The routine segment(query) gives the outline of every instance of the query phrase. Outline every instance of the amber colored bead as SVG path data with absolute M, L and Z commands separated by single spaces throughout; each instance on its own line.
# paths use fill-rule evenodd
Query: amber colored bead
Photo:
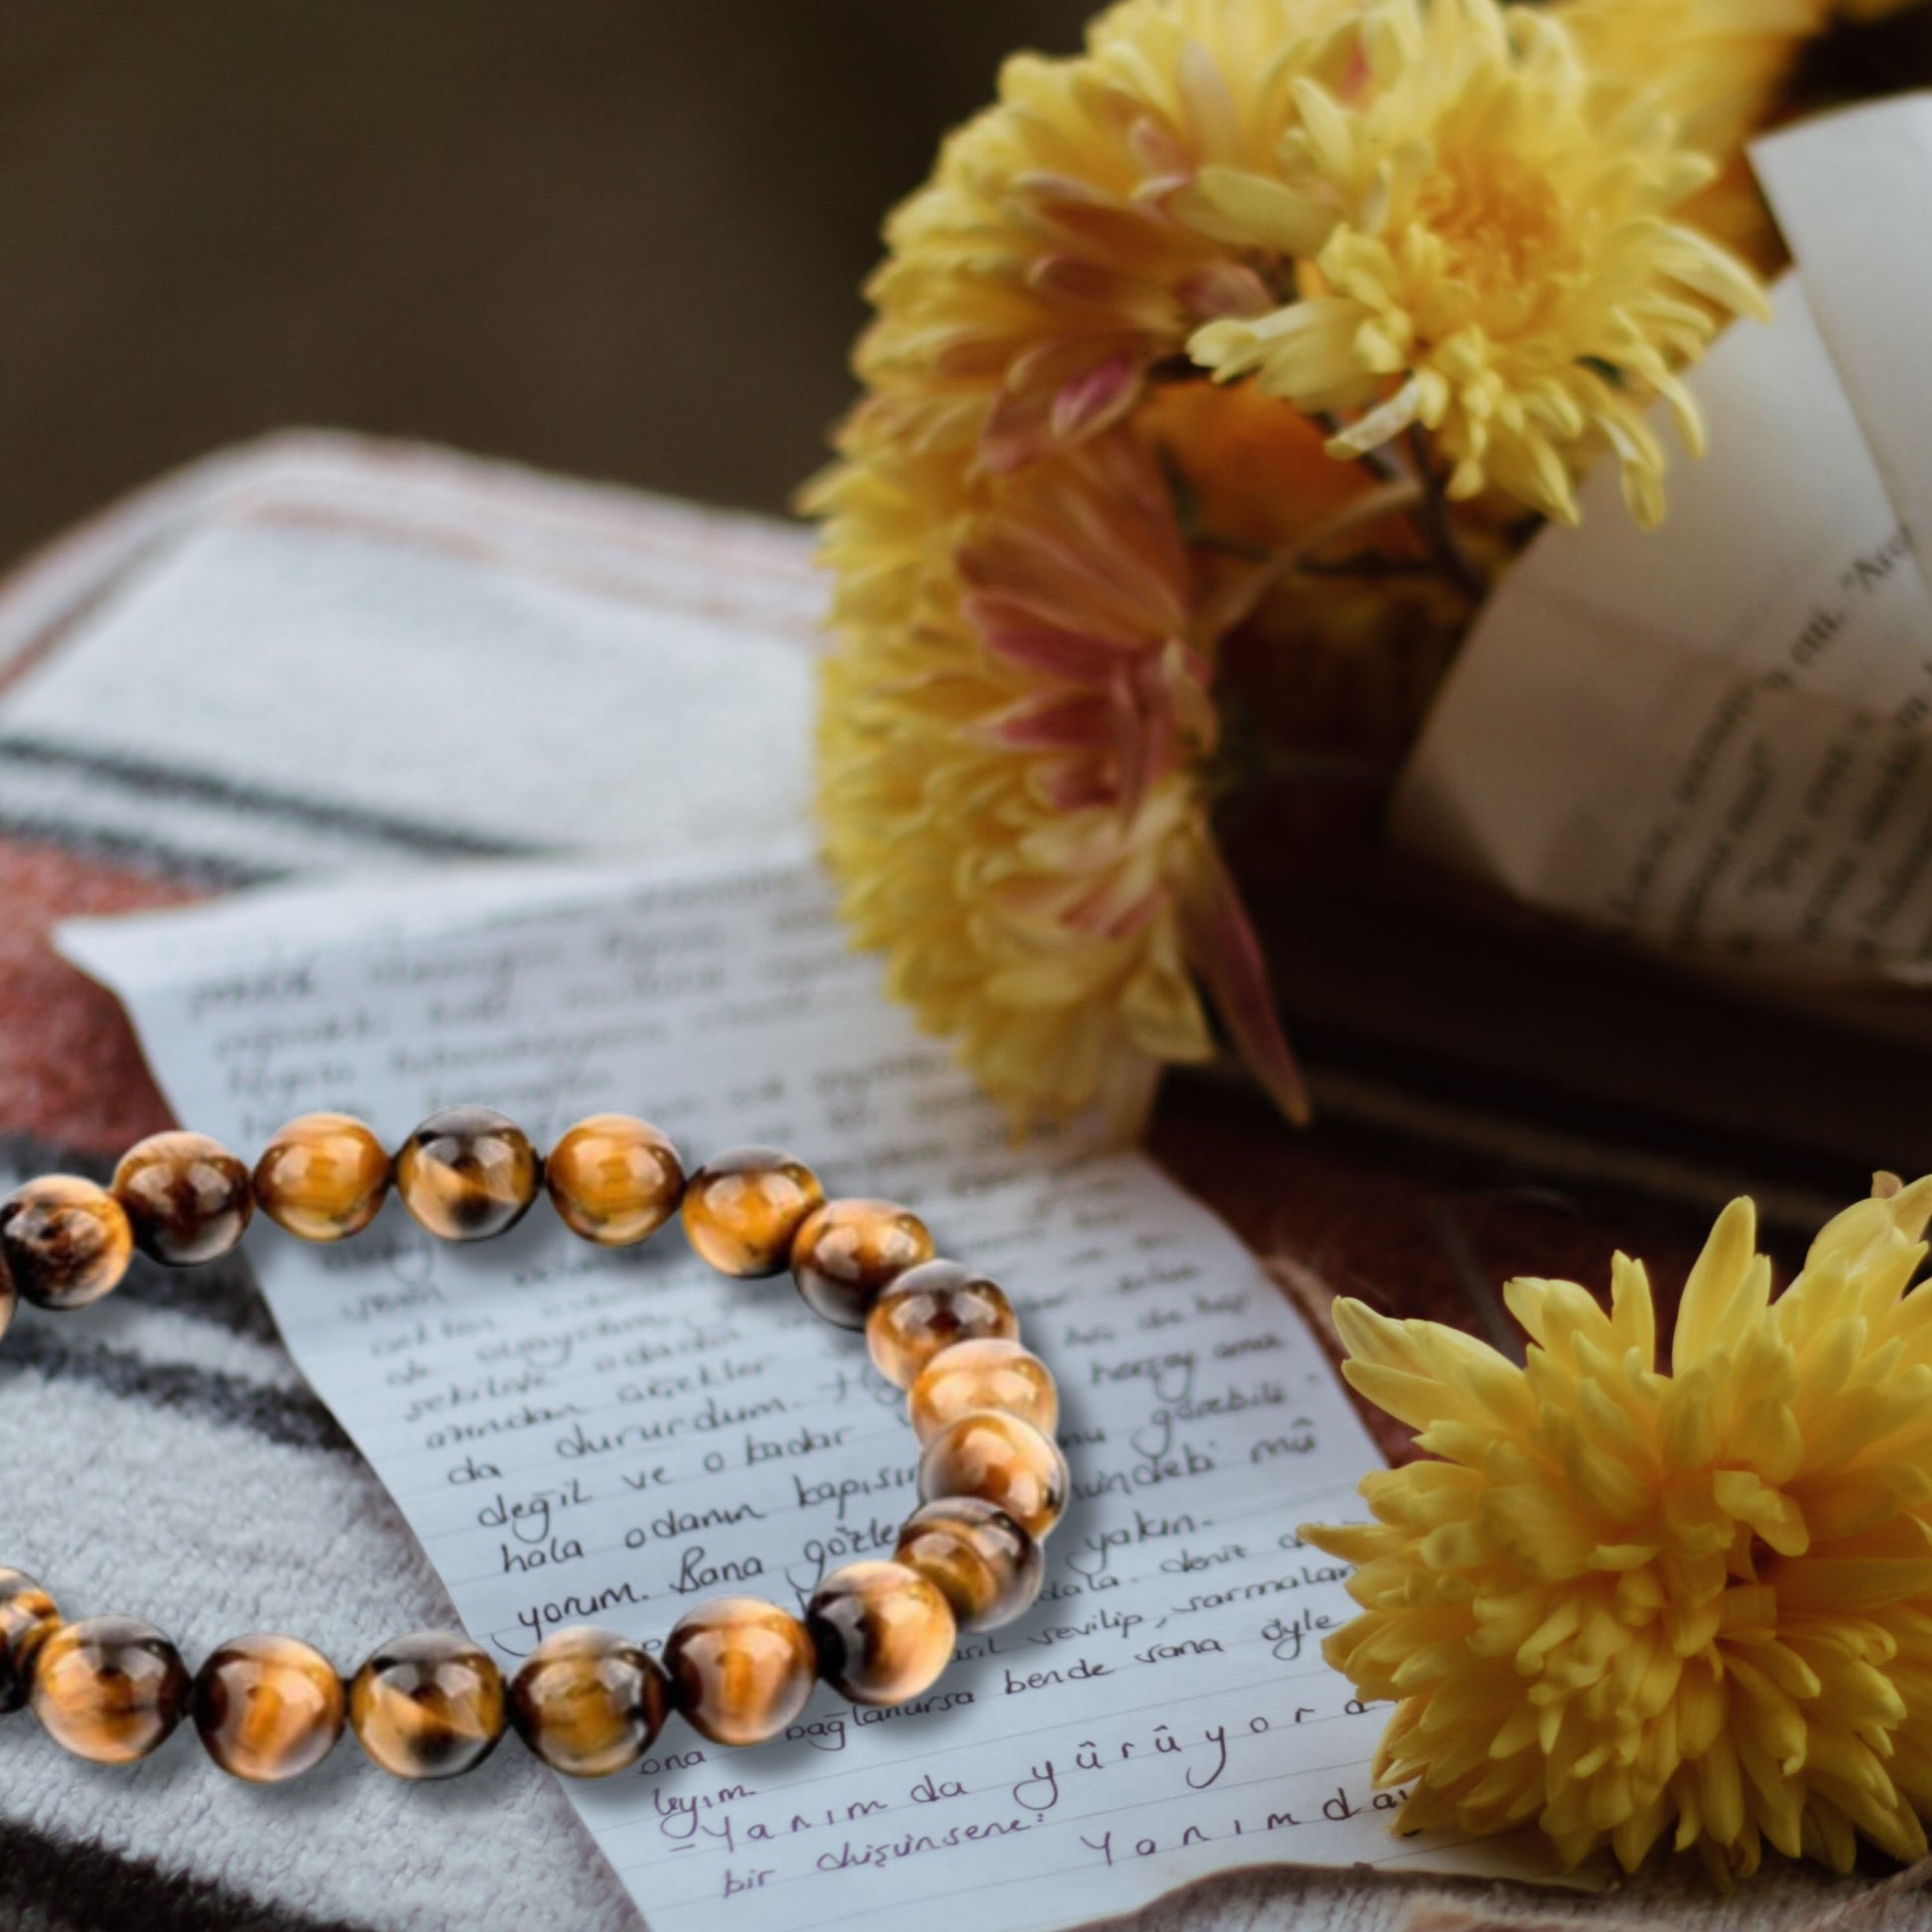
M 1071 1477 L 1058 1446 L 1030 1423 L 1008 1413 L 985 1411 L 962 1416 L 937 1434 L 923 1451 L 918 1472 L 918 1492 L 925 1502 L 974 1495 L 997 1506 L 1035 1539 L 1043 1538 L 1058 1520 L 1068 1498 Z
M 675 1212 L 685 1189 L 684 1170 L 674 1145 L 658 1129 L 641 1120 L 619 1114 L 598 1114 L 575 1125 L 559 1140 L 546 1161 L 546 1182 L 558 1215 L 578 1236 L 604 1247 L 625 1247 L 646 1240 Z
M 943 1592 L 920 1572 L 897 1562 L 865 1561 L 848 1565 L 828 1575 L 809 1600 L 804 1618 L 817 1649 L 821 1677 L 855 1704 L 892 1705 L 919 1696 L 938 1679 L 951 1659 L 956 1635 L 955 1616 Z
M 1041 1545 L 1000 1507 L 978 1496 L 951 1496 L 925 1503 L 908 1518 L 899 1535 L 895 1557 L 932 1582 L 946 1597 L 962 1630 L 983 1631 L 1003 1626 L 1027 1611 L 1036 1599 L 1045 1574 Z
M 184 1267 L 209 1262 L 230 1251 L 241 1240 L 253 1214 L 250 1174 L 241 1162 L 208 1137 L 187 1132 L 168 1132 L 143 1140 L 123 1158 L 113 1177 L 113 1193 L 127 1213 L 135 1243 L 145 1255 L 167 1266 Z
M 36 1658 L 46 1640 L 60 1624 L 59 1611 L 50 1593 L 32 1578 L 15 1570 L 0 1568 L 0 1715 L 18 1710 L 27 1700 Z
M 9 1283 L 21 1298 L 47 1309 L 67 1311 L 84 1307 L 111 1293 L 125 1276 L 133 1251 L 133 1234 L 123 1206 L 106 1190 L 86 1178 L 57 1174 L 29 1181 L 0 1202 L 0 1286 Z M 4 1332 L 8 1310 L 0 1308 L 0 1332 Z
M 670 1684 L 663 1667 L 633 1641 L 610 1630 L 581 1626 L 558 1631 L 540 1643 L 518 1670 L 510 1684 L 510 1718 L 532 1753 L 560 1773 L 579 1778 L 604 1778 L 628 1769 L 642 1758 L 662 1725 L 670 1705 Z
M 1047 1366 L 1014 1339 L 990 1338 L 959 1343 L 936 1354 L 912 1384 L 908 1400 L 908 1415 L 919 1443 L 926 1444 L 955 1419 L 975 1411 L 992 1410 L 1015 1415 L 1050 1437 L 1058 1422 L 1057 1388 Z
M 490 1754 L 506 1725 L 505 1690 L 499 1669 L 487 1654 L 462 1633 L 430 1631 L 410 1634 L 381 1645 L 360 1667 L 349 1685 L 348 1721 L 370 1759 L 397 1777 L 415 1780 L 447 1779 L 472 1770 Z
M 755 1745 L 781 1733 L 809 1702 L 815 1682 L 817 1660 L 811 1637 L 800 1620 L 770 1602 L 747 1597 L 722 1597 L 698 1606 L 678 1621 L 665 1643 L 664 1658 L 676 1707 L 692 1726 L 712 1741 L 729 1746 Z
M 889 1202 L 869 1199 L 841 1199 L 820 1206 L 800 1226 L 792 1245 L 792 1273 L 802 1299 L 821 1317 L 841 1327 L 864 1329 L 872 1306 L 882 1292 L 905 1271 L 933 1258 L 933 1240 L 924 1223 L 910 1211 Z
M 748 1279 L 774 1275 L 786 1269 L 800 1224 L 825 1200 L 818 1177 L 806 1166 L 780 1151 L 759 1145 L 730 1150 L 707 1162 L 689 1180 L 682 1203 L 683 1226 L 692 1247 L 712 1268 L 729 1277 Z
M 225 1642 L 207 1659 L 195 1681 L 193 1710 L 196 1726 L 208 1755 L 221 1770 L 250 1783 L 279 1783 L 302 1775 L 326 1759 L 340 1739 L 345 1723 L 345 1697 L 341 1678 L 325 1656 L 304 1642 L 283 1635 L 255 1634 Z
M 268 1144 L 256 1166 L 253 1178 L 254 1195 L 259 1208 L 291 1235 L 312 1243 L 333 1243 L 358 1234 L 374 1221 L 388 1193 L 392 1163 L 380 1141 L 364 1123 L 345 1114 L 323 1112 L 306 1115 L 285 1125 Z
M 48 1635 L 35 1660 L 31 1697 L 33 1709 L 47 1732 L 73 1755 L 104 1764 L 128 1764 L 150 1755 L 172 1734 L 188 1708 L 192 1681 L 178 1652 L 162 1631 L 129 1616 L 109 1615 L 62 1625 Z
M 500 1113 L 483 1107 L 460 1106 L 435 1113 L 415 1130 L 395 1157 L 396 1187 L 409 1213 L 430 1233 L 451 1242 L 479 1241 L 503 1234 L 522 1220 L 541 1186 L 541 1164 L 532 1143 L 516 1125 Z
M 869 1352 L 876 1367 L 893 1385 L 906 1390 L 941 1349 L 969 1340 L 1018 1338 L 1019 1320 L 1006 1295 L 996 1284 L 954 1261 L 933 1260 L 907 1270 L 890 1284 L 874 1304 L 865 1323 Z

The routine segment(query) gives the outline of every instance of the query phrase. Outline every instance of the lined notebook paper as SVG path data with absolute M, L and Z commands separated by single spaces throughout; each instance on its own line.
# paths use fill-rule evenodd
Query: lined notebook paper
M 879 991 L 876 965 L 847 951 L 817 868 L 794 855 L 642 870 L 476 869 L 411 882 L 266 893 L 188 911 L 67 927 L 69 956 L 123 994 L 177 1116 L 250 1154 L 289 1115 L 326 1106 L 361 1114 L 393 1144 L 433 1108 L 474 1099 L 503 1108 L 544 1144 L 589 1111 L 642 1112 L 675 1136 L 692 1162 L 735 1142 L 776 1142 L 810 1158 L 831 1191 L 891 1195 L 921 1211 L 941 1248 L 1000 1279 L 1059 1381 L 1075 1500 L 1051 1540 L 1045 1592 L 1025 1620 L 962 1645 L 932 1693 L 897 1710 L 858 1710 L 824 1689 L 784 1738 L 753 1751 L 721 1751 L 673 1720 L 636 1773 L 569 1789 L 600 1844 L 659 1932 L 877 1927 L 928 1906 L 992 1932 L 1069 1925 L 1127 1909 L 1214 1869 L 1278 1862 L 1538 1874 L 1530 1850 L 1394 1839 L 1367 1769 L 1386 1711 L 1362 1708 L 1318 1656 L 1322 1635 L 1349 1616 L 1342 1567 L 1302 1544 L 1298 1523 L 1359 1515 L 1354 1483 L 1379 1457 L 1315 1343 L 1232 1235 L 1141 1157 L 1108 1153 L 1081 1130 L 1016 1147 L 1004 1120 Z M 914 1502 L 914 1446 L 898 1396 L 867 1365 L 861 1341 L 810 1316 L 786 1282 L 724 1283 L 694 1260 L 674 1227 L 640 1250 L 610 1254 L 577 1243 L 542 1205 L 511 1237 L 474 1250 L 435 1245 L 392 1202 L 373 1231 L 340 1249 L 307 1249 L 262 1224 L 248 1238 L 260 1279 L 296 1359 L 396 1496 L 470 1627 L 510 1669 L 554 1628 L 594 1620 L 657 1644 L 682 1611 L 712 1594 L 752 1592 L 793 1608 L 840 1563 L 888 1554 Z

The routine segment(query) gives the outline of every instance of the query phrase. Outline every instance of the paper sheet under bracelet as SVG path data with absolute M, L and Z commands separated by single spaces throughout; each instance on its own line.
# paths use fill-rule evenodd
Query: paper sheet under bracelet
M 857 1710 L 823 1689 L 783 1739 L 748 1752 L 715 1749 L 674 1719 L 638 1772 L 569 1792 L 658 1932 L 770 1932 L 926 1921 L 1013 1932 L 1121 1912 L 1213 1869 L 1273 1863 L 1537 1872 L 1530 1851 L 1396 1840 L 1367 1770 L 1386 1710 L 1363 1710 L 1318 1655 L 1322 1636 L 1350 1615 L 1341 1567 L 1301 1543 L 1300 1522 L 1361 1516 L 1353 1485 L 1379 1457 L 1319 1350 L 1247 1251 L 1144 1159 L 1093 1153 L 1076 1134 L 1016 1151 L 1004 1121 L 877 990 L 877 966 L 848 952 L 815 868 L 791 860 L 724 870 L 443 874 L 427 884 L 283 892 L 187 912 L 67 927 L 69 954 L 123 994 L 178 1117 L 248 1151 L 298 1112 L 341 1107 L 369 1119 L 391 1144 L 434 1107 L 480 1098 L 516 1116 L 542 1144 L 591 1110 L 646 1113 L 696 1157 L 736 1142 L 776 1142 L 805 1154 L 835 1192 L 889 1194 L 920 1209 L 942 1248 L 1000 1279 L 1059 1381 L 1076 1498 L 1051 1540 L 1044 1597 L 1022 1622 L 970 1638 L 932 1693 L 898 1710 Z M 866 1364 L 862 1340 L 807 1314 L 787 1282 L 729 1283 L 696 1263 L 673 1226 L 640 1251 L 605 1253 L 570 1238 L 544 1205 L 507 1239 L 473 1250 L 432 1244 L 392 1201 L 374 1230 L 340 1249 L 308 1249 L 258 1224 L 249 1251 L 293 1354 L 398 1499 L 468 1624 L 510 1669 L 554 1628 L 594 1620 L 653 1642 L 703 1597 L 749 1591 L 795 1607 L 830 1568 L 891 1552 L 914 1496 L 915 1447 L 898 1398 Z

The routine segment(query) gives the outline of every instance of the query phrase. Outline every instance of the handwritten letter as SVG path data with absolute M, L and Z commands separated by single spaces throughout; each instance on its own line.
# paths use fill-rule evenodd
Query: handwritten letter
M 1399 1862 L 1436 1868 L 1500 1868 L 1494 1852 L 1393 1839 L 1366 1770 L 1385 1712 L 1361 1709 L 1319 1656 L 1321 1637 L 1349 1615 L 1341 1568 L 1300 1542 L 1298 1522 L 1359 1513 L 1353 1484 L 1378 1457 L 1317 1348 L 1236 1240 L 1141 1158 L 1098 1153 L 1077 1133 L 1016 1149 L 1004 1121 L 877 990 L 875 966 L 847 953 L 816 871 L 792 860 L 715 872 L 446 874 L 425 885 L 299 891 L 183 913 L 68 928 L 69 954 L 123 992 L 179 1115 L 250 1152 L 289 1114 L 327 1105 L 362 1114 L 393 1142 L 436 1106 L 481 1099 L 515 1114 L 542 1143 L 591 1110 L 643 1112 L 697 1159 L 732 1143 L 771 1141 L 813 1160 L 831 1191 L 892 1194 L 922 1211 L 942 1248 L 1001 1279 L 1060 1384 L 1075 1499 L 1050 1544 L 1046 1591 L 1024 1621 L 972 1638 L 931 1694 L 897 1710 L 857 1709 L 823 1690 L 781 1742 L 734 1754 L 672 1721 L 637 1773 L 570 1792 L 658 1932 L 867 1927 L 968 1896 L 982 1932 L 1064 1925 L 1142 1903 L 1187 1878 L 1242 1863 Z M 258 1272 L 294 1354 L 398 1498 L 470 1626 L 511 1668 L 552 1629 L 594 1620 L 658 1643 L 680 1613 L 711 1594 L 750 1591 L 795 1608 L 830 1569 L 890 1554 L 915 1497 L 913 1437 L 859 1340 L 810 1316 L 785 1281 L 729 1284 L 696 1263 L 673 1228 L 639 1251 L 604 1253 L 573 1240 L 541 1206 L 512 1237 L 478 1250 L 434 1245 L 392 1204 L 371 1234 L 340 1249 L 306 1250 L 268 1226 L 249 1237 Z

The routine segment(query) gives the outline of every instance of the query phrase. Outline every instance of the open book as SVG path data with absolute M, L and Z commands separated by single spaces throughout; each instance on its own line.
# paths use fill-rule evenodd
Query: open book
M 1402 782 L 1394 822 L 1403 844 L 1531 903 L 1744 982 L 1811 994 L 1854 1018 L 1925 1036 L 1927 1004 L 1883 991 L 1932 987 L 1932 600 L 1924 548 L 1932 530 L 1932 371 L 1922 327 L 1932 284 L 1932 95 L 1912 95 L 1812 122 L 1758 144 L 1753 160 L 1797 262 L 1775 291 L 1772 323 L 1734 326 L 1691 379 L 1711 425 L 1709 458 L 1676 468 L 1669 518 L 1655 534 L 1633 528 L 1606 470 L 1589 481 L 1581 530 L 1548 530 L 1504 581 L 1460 656 Z

